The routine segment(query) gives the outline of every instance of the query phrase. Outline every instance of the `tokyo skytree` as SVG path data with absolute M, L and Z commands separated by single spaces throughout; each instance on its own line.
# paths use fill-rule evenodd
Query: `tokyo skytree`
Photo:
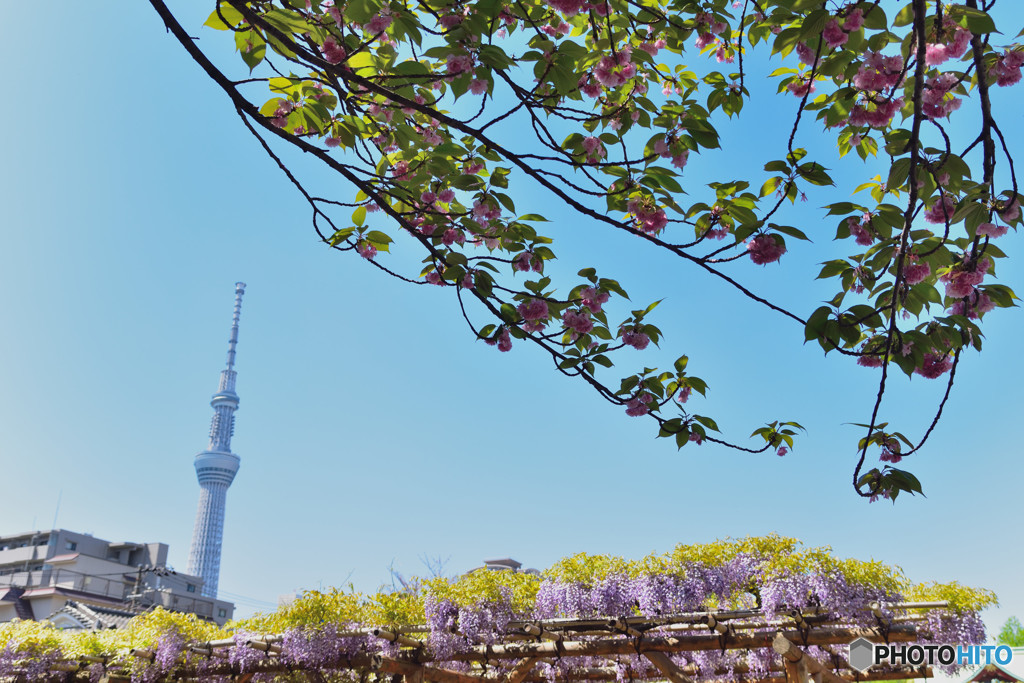
M 230 443 L 234 428 L 234 414 L 239 404 L 239 398 L 235 392 L 236 373 L 234 367 L 242 297 L 246 284 L 238 282 L 235 286 L 235 299 L 226 368 L 221 371 L 218 392 L 212 397 L 211 405 L 214 409 L 208 449 L 195 456 L 194 463 L 200 488 L 198 508 L 189 556 L 187 574 L 203 578 L 202 596 L 217 598 L 227 488 L 232 482 L 240 466 L 240 458 L 231 452 Z

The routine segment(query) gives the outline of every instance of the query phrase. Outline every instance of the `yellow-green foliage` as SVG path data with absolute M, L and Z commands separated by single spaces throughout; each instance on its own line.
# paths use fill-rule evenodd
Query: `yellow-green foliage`
M 293 626 L 306 626 L 315 627 L 328 625 L 345 626 L 364 623 L 366 614 L 365 602 L 362 595 L 354 591 L 350 585 L 348 590 L 336 588 L 320 591 L 307 590 L 297 599 L 270 613 L 258 613 L 250 618 L 231 622 L 228 626 L 234 629 L 263 633 L 279 633 Z
M 214 624 L 201 620 L 194 614 L 171 612 L 158 608 L 131 619 L 126 629 L 120 631 L 128 647 L 137 649 L 156 647 L 161 637 L 169 632 L 176 631 L 182 635 L 186 641 L 195 641 L 202 642 L 229 637 L 230 633 L 221 629 Z
M 5 649 L 43 652 L 52 651 L 62 646 L 61 631 L 48 622 L 24 621 L 16 621 L 0 624 L 0 650 Z
M 985 608 L 998 605 L 996 594 L 989 590 L 968 587 L 954 581 L 949 583 L 928 582 L 915 585 L 905 593 L 907 600 L 916 602 L 947 601 L 949 605 L 949 609 L 957 613 L 961 613 L 965 611 L 978 611 Z
M 509 598 L 514 611 L 532 611 L 541 582 L 541 577 L 531 574 L 503 571 L 479 570 L 453 579 L 439 578 L 427 580 L 425 584 L 428 594 L 439 600 L 447 599 L 461 606 L 468 606 L 480 602 L 499 602 Z
M 56 628 L 50 622 L 16 621 L 0 624 L 0 649 L 10 646 L 13 650 L 22 650 L 34 652 L 51 652 L 59 649 L 64 657 L 73 659 L 84 656 L 115 657 L 127 655 L 131 649 L 155 647 L 162 636 L 170 631 L 177 631 L 187 640 L 202 642 L 227 637 L 229 633 L 190 614 L 174 613 L 159 608 L 133 618 L 125 629 L 94 631 L 67 631 Z
M 604 555 L 589 555 L 585 553 L 579 553 L 572 556 L 564 558 L 556 563 L 543 573 L 544 578 L 568 582 L 578 582 L 589 585 L 615 574 L 635 575 L 638 564 L 619 557 Z
M 901 569 L 878 562 L 836 558 L 829 547 L 805 548 L 798 539 L 772 534 L 767 536 L 725 539 L 703 544 L 680 544 L 666 554 L 652 554 L 639 561 L 630 561 L 618 557 L 580 553 L 561 560 L 544 573 L 545 578 L 566 581 L 576 581 L 590 585 L 613 574 L 626 574 L 632 576 L 663 574 L 667 573 L 685 576 L 687 567 L 697 563 L 710 567 L 721 566 L 741 555 L 752 555 L 764 558 L 762 573 L 766 578 L 806 572 L 842 573 L 850 584 L 878 587 L 897 592 L 909 585 Z

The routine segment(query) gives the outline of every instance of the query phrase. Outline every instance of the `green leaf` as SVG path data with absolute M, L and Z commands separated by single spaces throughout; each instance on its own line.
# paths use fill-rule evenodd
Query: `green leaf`
M 385 233 L 376 230 L 372 230 L 365 234 L 365 238 L 376 246 L 381 245 L 388 245 L 394 241 Z
M 214 10 L 203 25 L 218 30 L 228 30 L 239 25 L 243 18 L 242 14 L 226 3 L 222 2 L 219 6 L 219 12 Z
M 995 24 L 991 17 L 985 12 L 981 10 L 964 6 L 957 7 L 958 12 L 964 19 L 968 29 L 974 34 L 979 36 L 990 33 L 997 32 Z
M 900 10 L 894 19 L 893 24 L 894 27 L 901 27 L 909 25 L 913 22 L 914 12 L 912 4 L 908 4 Z
M 907 181 L 910 176 L 910 157 L 903 157 L 893 162 L 892 166 L 889 170 L 889 177 L 885 182 L 885 186 L 891 190 L 895 190 L 900 188 L 907 184 Z
M 360 206 L 352 213 L 352 219 L 356 226 L 361 226 L 364 224 L 367 212 L 366 206 Z
M 266 51 L 266 43 L 262 36 L 254 30 L 235 33 L 235 42 L 244 63 L 250 68 L 250 72 L 259 64 L 263 61 Z

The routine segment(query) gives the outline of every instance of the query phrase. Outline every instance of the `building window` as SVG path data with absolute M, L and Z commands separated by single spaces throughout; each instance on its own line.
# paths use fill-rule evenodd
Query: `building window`
M 218 610 L 218 613 L 219 617 L 223 618 L 227 616 L 227 614 L 226 609 L 222 608 Z
M 187 584 L 186 588 L 187 592 L 194 593 L 196 590 L 196 586 L 193 584 Z
M 68 541 L 67 543 L 66 541 L 66 549 L 70 551 L 75 551 L 77 548 L 77 543 L 72 541 Z

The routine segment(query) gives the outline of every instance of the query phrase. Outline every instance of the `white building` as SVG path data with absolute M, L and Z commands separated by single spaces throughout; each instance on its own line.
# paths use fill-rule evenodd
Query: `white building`
M 113 543 L 85 534 L 60 529 L 25 533 L 0 537 L 0 623 L 14 619 L 43 620 L 68 611 L 63 608 L 71 601 L 75 614 L 140 612 L 159 606 L 171 611 L 189 612 L 222 625 L 233 616 L 233 603 L 203 596 L 203 578 L 177 573 L 166 567 L 168 545 L 160 543 Z M 100 627 L 114 627 L 122 622 L 114 619 L 99 620 Z M 53 620 L 59 625 L 72 626 L 70 620 Z

